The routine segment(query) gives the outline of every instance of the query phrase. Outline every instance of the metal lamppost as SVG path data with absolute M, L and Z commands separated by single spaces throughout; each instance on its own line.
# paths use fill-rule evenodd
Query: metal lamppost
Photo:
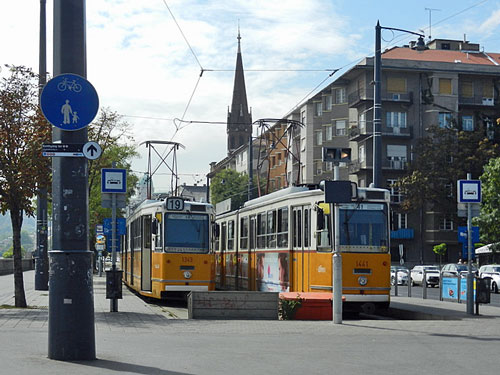
M 373 181 L 374 187 L 381 188 L 381 174 L 382 154 L 381 150 L 382 146 L 381 131 L 381 108 L 382 106 L 381 97 L 381 30 L 384 29 L 404 32 L 420 36 L 419 37 L 416 46 L 417 50 L 425 49 L 424 35 L 419 33 L 397 28 L 385 27 L 380 26 L 379 20 L 377 21 L 375 37 L 375 49 L 374 72 L 374 108 L 373 131 Z

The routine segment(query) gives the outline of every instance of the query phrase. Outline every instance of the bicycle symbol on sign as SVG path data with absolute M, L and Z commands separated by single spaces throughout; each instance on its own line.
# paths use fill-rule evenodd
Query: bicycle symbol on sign
M 59 82 L 57 86 L 58 91 L 63 91 L 68 90 L 77 93 L 81 92 L 82 88 L 82 86 L 76 82 L 76 80 L 69 81 L 67 78 L 64 78 L 63 81 Z

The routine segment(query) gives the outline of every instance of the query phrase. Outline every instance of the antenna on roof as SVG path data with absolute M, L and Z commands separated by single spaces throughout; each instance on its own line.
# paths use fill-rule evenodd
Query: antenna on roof
M 429 12 L 429 40 L 431 40 L 431 25 L 432 25 L 431 21 L 431 17 L 432 11 L 439 11 L 442 9 L 429 8 L 425 8 L 425 10 Z

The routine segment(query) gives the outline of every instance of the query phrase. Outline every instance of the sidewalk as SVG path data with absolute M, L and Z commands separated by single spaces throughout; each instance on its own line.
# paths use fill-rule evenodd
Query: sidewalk
M 453 316 L 458 320 L 404 320 L 392 319 L 370 320 L 346 320 L 340 325 L 327 321 L 215 321 L 182 319 L 181 311 L 169 311 L 171 307 L 148 305 L 124 287 L 123 297 L 118 306 L 119 312 L 109 313 L 109 301 L 105 299 L 105 278 L 94 277 L 94 299 L 97 360 L 76 362 L 53 361 L 47 358 L 48 341 L 47 310 L 48 292 L 33 290 L 34 272 L 25 272 L 25 288 L 28 304 L 38 308 L 28 309 L 0 309 L 0 361 L 2 374 L 86 374 L 159 374 L 166 375 L 189 374 L 214 374 L 221 375 L 275 373 L 298 374 L 323 374 L 331 371 L 337 374 L 399 374 L 403 368 L 405 374 L 459 374 L 492 372 L 497 370 L 498 343 L 500 343 L 500 308 L 481 306 L 481 317 L 465 315 L 465 305 L 406 297 L 392 297 L 392 308 Z M 0 276 L 0 305 L 13 303 L 13 275 Z

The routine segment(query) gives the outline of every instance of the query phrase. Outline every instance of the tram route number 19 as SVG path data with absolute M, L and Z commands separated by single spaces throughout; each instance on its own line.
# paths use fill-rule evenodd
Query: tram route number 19
M 180 211 L 182 211 L 184 208 L 184 202 L 182 198 L 181 198 L 169 197 L 171 198 L 167 198 L 166 206 L 167 210 Z

